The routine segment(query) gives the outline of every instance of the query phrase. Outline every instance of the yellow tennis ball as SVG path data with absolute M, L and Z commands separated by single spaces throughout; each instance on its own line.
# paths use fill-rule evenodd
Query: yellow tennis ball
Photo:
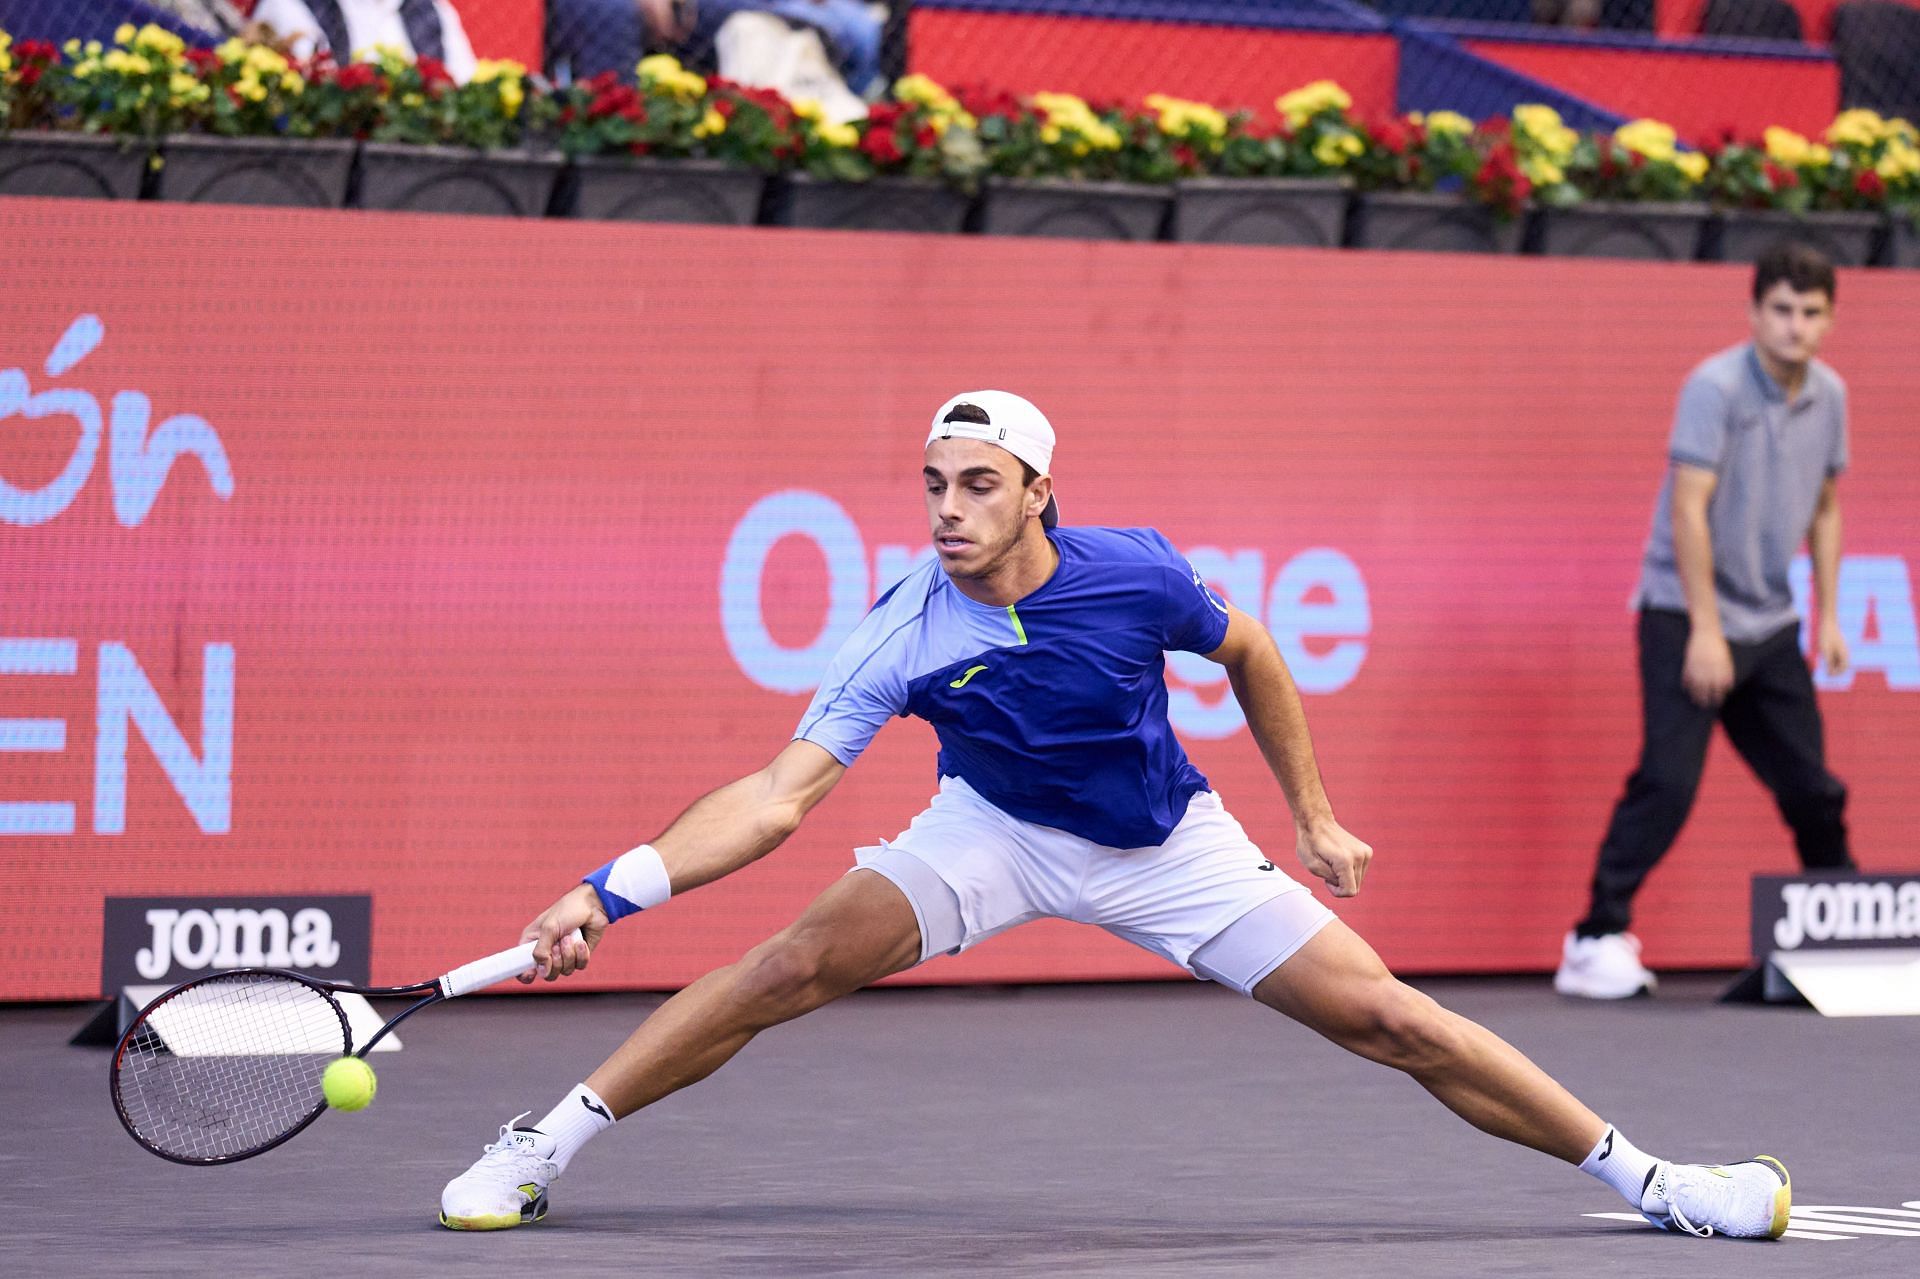
M 329 1107 L 344 1111 L 358 1111 L 368 1106 L 374 1098 L 377 1083 L 375 1073 L 369 1064 L 359 1057 L 345 1056 L 332 1061 L 323 1072 L 322 1090 Z

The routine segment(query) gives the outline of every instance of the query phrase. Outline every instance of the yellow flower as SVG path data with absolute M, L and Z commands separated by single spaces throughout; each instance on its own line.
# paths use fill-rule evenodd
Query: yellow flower
M 683 73 L 682 64 L 675 57 L 665 54 L 656 54 L 641 59 L 636 66 L 636 74 L 640 80 L 645 81 L 670 77 Z
M 1561 166 L 1546 157 L 1529 155 L 1522 158 L 1521 167 L 1526 176 L 1537 186 L 1552 186 L 1565 182 L 1565 174 Z
M 1875 171 L 1883 180 L 1892 183 L 1911 177 L 1920 177 L 1920 149 L 1896 137 L 1889 145 L 1885 153 L 1875 166 Z
M 215 50 L 216 55 L 226 64 L 244 62 L 251 46 L 237 37 L 232 37 L 218 45 Z
M 851 124 L 828 122 L 816 123 L 815 130 L 818 137 L 827 145 L 838 148 L 848 149 L 858 146 L 859 136 L 857 129 Z
M 1808 152 L 1808 164 L 1813 167 L 1826 167 L 1832 162 L 1832 154 L 1829 148 L 1820 144 L 1810 144 Z
M 820 102 L 811 98 L 799 98 L 791 101 L 790 106 L 795 116 L 802 119 L 822 124 L 825 120 L 824 110 Z
M 1578 143 L 1578 133 L 1566 126 L 1554 108 L 1539 104 L 1523 104 L 1513 108 L 1512 117 L 1518 130 L 1533 141 L 1555 160 L 1563 160 L 1570 156 Z
M 1910 144 L 1920 144 L 1920 131 L 1910 122 L 1903 118 L 1895 118 L 1884 122 L 1888 139 L 1898 140 Z
M 1033 102 L 1046 116 L 1050 122 L 1065 127 L 1070 127 L 1093 120 L 1093 113 L 1087 103 L 1076 95 L 1047 92 L 1040 92 L 1033 95 Z
M 116 29 L 113 39 L 117 45 L 126 46 L 131 45 L 137 34 L 137 29 L 132 23 L 122 23 Z
M 1463 136 L 1473 132 L 1474 125 L 1470 119 L 1457 112 L 1442 110 L 1430 113 L 1419 119 L 1430 135 Z
M 1677 154 L 1675 129 L 1665 124 L 1651 119 L 1636 119 L 1614 131 L 1614 140 L 1630 152 L 1641 155 L 1651 160 L 1673 160 Z
M 303 91 L 305 84 L 304 79 L 297 73 L 289 69 L 281 74 L 280 83 L 283 90 L 289 93 L 298 93 Z
M 725 131 L 726 117 L 713 107 L 709 106 L 706 110 L 701 121 L 693 129 L 693 137 L 700 138 L 715 136 Z
M 1227 117 L 1217 109 L 1207 104 L 1174 98 L 1167 95 L 1155 94 L 1145 98 L 1145 105 L 1158 113 L 1159 129 L 1168 135 L 1181 136 L 1198 131 L 1213 139 L 1224 137 L 1228 127 Z
M 1874 145 L 1887 133 L 1888 125 L 1877 112 L 1861 107 L 1840 112 L 1825 132 L 1825 138 L 1829 143 L 1866 147 Z
M 209 94 L 207 87 L 190 75 L 180 72 L 173 72 L 169 80 L 169 91 L 174 102 L 184 104 L 204 100 Z
M 1296 128 L 1317 115 L 1333 112 L 1344 112 L 1352 107 L 1352 98 L 1335 81 L 1321 80 L 1289 92 L 1276 100 L 1276 108 L 1291 126 Z
M 1763 136 L 1765 150 L 1768 156 L 1781 165 L 1792 167 L 1808 162 L 1811 147 L 1806 138 L 1796 132 L 1777 126 L 1771 126 L 1765 129 Z
M 101 59 L 101 65 L 107 70 L 122 74 L 134 76 L 144 76 L 152 71 L 152 63 L 143 55 L 130 52 L 117 48 L 107 52 Z
M 478 59 L 470 82 L 477 83 L 485 83 L 500 79 L 524 79 L 528 69 L 522 64 L 510 59 Z
M 502 113 L 505 117 L 512 118 L 517 116 L 524 101 L 525 93 L 520 80 L 516 78 L 504 78 L 497 82 L 497 91 Z
M 1677 168 L 1690 180 L 1697 183 L 1704 179 L 1709 169 L 1709 158 L 1702 152 L 1677 153 L 1673 161 Z
M 938 83 L 926 75 L 916 73 L 901 77 L 894 85 L 893 94 L 897 101 L 924 105 L 938 112 L 957 112 L 958 105 L 955 99 Z
M 1362 154 L 1366 148 L 1364 144 L 1354 133 L 1327 133 L 1316 141 L 1313 148 L 1314 157 L 1324 166 L 1330 168 L 1344 168 L 1349 159 Z
M 140 28 L 131 41 L 133 45 L 148 52 L 158 54 L 167 59 L 175 58 L 184 53 L 185 43 L 181 37 L 155 24 L 149 23 Z

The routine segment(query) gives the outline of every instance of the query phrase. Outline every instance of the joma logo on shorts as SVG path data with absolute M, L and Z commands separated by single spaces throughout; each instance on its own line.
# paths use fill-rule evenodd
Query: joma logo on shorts
M 1785 912 L 1773 925 L 1773 940 L 1780 949 L 1795 949 L 1805 941 L 1910 940 L 1920 936 L 1920 879 L 1901 883 L 1844 881 L 1807 883 L 1802 882 L 1781 884 L 1781 902 Z

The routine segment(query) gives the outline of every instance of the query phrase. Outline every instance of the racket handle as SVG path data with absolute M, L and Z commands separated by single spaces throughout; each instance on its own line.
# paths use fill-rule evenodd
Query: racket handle
M 533 955 L 535 943 L 528 942 L 455 968 L 438 980 L 443 997 L 452 998 L 471 993 L 536 969 Z M 583 935 L 576 928 L 570 936 L 579 940 Z

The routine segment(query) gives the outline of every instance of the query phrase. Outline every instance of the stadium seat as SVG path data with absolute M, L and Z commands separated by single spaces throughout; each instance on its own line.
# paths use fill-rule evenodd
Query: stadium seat
M 1832 25 L 1832 47 L 1841 72 L 1840 101 L 1844 108 L 1863 107 L 1888 115 L 1920 121 L 1920 10 L 1886 0 L 1850 0 L 1835 9 Z

